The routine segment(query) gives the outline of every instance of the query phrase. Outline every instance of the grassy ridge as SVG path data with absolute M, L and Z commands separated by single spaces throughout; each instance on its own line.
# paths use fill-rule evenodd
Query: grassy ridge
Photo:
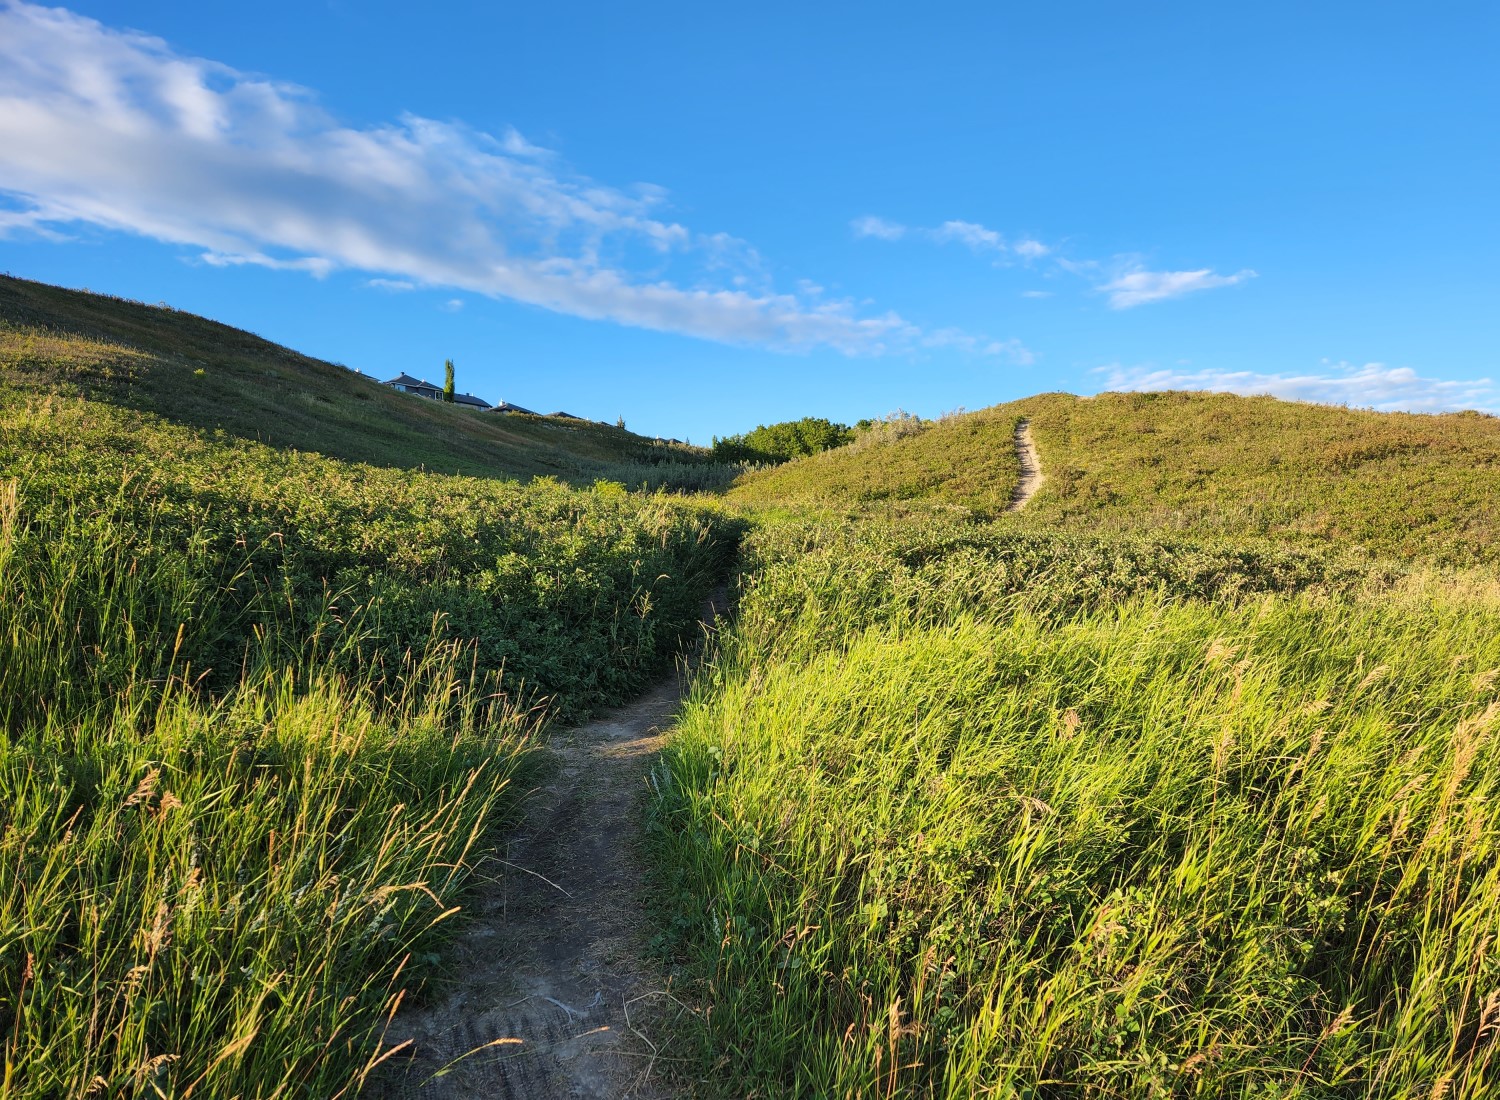
M 742 477 L 728 494 L 730 499 L 753 506 L 812 506 L 839 510 L 872 505 L 898 506 L 912 502 L 952 505 L 990 516 L 1006 509 L 1020 475 L 1012 438 L 1019 415 L 1012 409 L 1002 406 L 976 413 L 946 417 L 936 422 L 899 418 L 877 424 L 850 444 Z
M 1016 523 L 1039 528 L 1124 534 L 1173 533 L 1198 541 L 1224 538 L 1293 541 L 1309 545 L 1360 545 L 1381 556 L 1433 560 L 1456 566 L 1500 561 L 1500 419 L 1475 413 L 1436 415 L 1386 414 L 1258 398 L 1192 393 L 1104 394 L 1087 400 L 1062 394 L 1043 395 L 969 414 L 909 426 L 880 444 L 855 444 L 741 478 L 728 497 L 753 506 L 867 510 L 875 505 L 959 507 L 983 519 L 1004 511 L 1018 476 L 1011 435 L 1017 418 L 1029 418 L 1047 481 Z
M 369 1067 L 383 1017 L 433 969 L 446 919 L 510 809 L 512 782 L 544 720 L 577 715 L 627 695 L 671 654 L 733 551 L 737 530 L 710 512 L 609 487 L 583 492 L 550 481 L 524 485 L 352 464 L 186 428 L 150 414 L 72 397 L 35 396 L 0 407 L 0 1095 L 349 1096 Z
M 1049 481 L 1027 509 L 1031 522 L 1113 531 L 1177 531 L 1202 536 L 1271 536 L 1329 543 L 1357 543 L 1383 555 L 1434 558 L 1453 565 L 1500 561 L 1500 419 L 1473 413 L 1437 415 L 1389 414 L 1228 395 L 1164 393 L 1103 395 L 1087 400 L 1057 394 L 1031 398 L 1013 406 L 1029 416 Z
M 956 608 L 939 593 L 990 584 L 991 564 L 964 552 L 926 559 L 946 584 L 851 586 L 850 550 L 762 569 L 749 582 L 740 625 L 699 689 L 654 785 L 671 941 L 710 1002 L 703 1049 L 735 1091 L 792 1096 L 1487 1096 L 1497 1084 L 1492 1044 L 1500 973 L 1489 938 L 1500 913 L 1500 827 L 1492 797 L 1500 778 L 1500 595 L 1491 581 L 1346 585 L 1342 596 L 1312 574 L 1276 595 L 1253 595 L 1258 565 L 1212 600 L 1126 594 L 1122 603 L 1089 584 L 1107 558 L 1098 541 L 1080 544 L 1091 565 L 1070 580 L 1054 567 L 977 608 Z M 1112 572 L 1134 568 L 1127 551 Z
M 0 276 L 0 400 L 42 394 L 87 398 L 144 412 L 184 426 L 371 465 L 488 477 L 552 476 L 582 486 L 599 479 L 694 489 L 717 487 L 739 470 L 711 462 L 706 449 L 658 443 L 616 427 L 591 422 L 483 413 L 401 394 L 341 366 L 310 358 L 241 330 L 168 308 Z

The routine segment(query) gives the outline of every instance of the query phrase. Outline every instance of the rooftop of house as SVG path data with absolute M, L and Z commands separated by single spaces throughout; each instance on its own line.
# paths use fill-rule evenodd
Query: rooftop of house
M 416 378 L 403 372 L 395 378 L 385 381 L 385 385 L 405 387 L 413 387 L 439 389 L 433 384 L 421 379 Z

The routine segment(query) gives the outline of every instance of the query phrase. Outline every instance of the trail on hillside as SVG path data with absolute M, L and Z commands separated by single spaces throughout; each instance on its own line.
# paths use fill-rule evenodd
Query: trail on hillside
M 1040 463 L 1039 454 L 1032 435 L 1029 418 L 1018 420 L 1014 433 L 1014 439 L 1020 471 L 1020 476 L 1008 509 L 1012 513 L 1022 510 L 1040 488 L 1045 480 Z
M 446 955 L 457 977 L 440 1002 L 398 1013 L 386 1036 L 386 1045 L 412 1044 L 392 1057 L 377 1094 L 391 1100 L 553 1100 L 557 1098 L 630 1098 L 662 1100 L 673 1092 L 662 1076 L 674 1052 L 667 1047 L 674 1016 L 685 1010 L 664 988 L 659 969 L 645 961 L 645 881 L 637 845 L 640 831 L 640 801 L 649 764 L 659 751 L 686 686 L 687 670 L 683 667 L 634 702 L 577 728 L 553 734 L 548 747 L 558 766 L 547 784 L 532 795 L 525 820 L 500 854 L 505 862 L 490 868 L 494 881 L 470 902 L 469 925 Z M 719 595 L 704 612 L 712 623 L 724 599 Z

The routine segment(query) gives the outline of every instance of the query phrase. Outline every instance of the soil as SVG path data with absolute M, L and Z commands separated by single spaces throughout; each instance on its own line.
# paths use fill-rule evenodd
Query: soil
M 627 1098 L 662 1100 L 674 1094 L 668 1071 L 674 1063 L 671 1038 L 675 1017 L 686 1009 L 671 993 L 659 968 L 647 959 L 646 885 L 640 850 L 641 808 L 650 766 L 657 756 L 687 684 L 687 671 L 683 667 L 634 702 L 582 726 L 553 734 L 547 750 L 557 763 L 549 782 L 531 796 L 525 819 L 488 871 L 492 883 L 470 902 L 467 928 L 447 954 L 456 975 L 438 1002 L 399 1012 L 385 1036 L 387 1046 L 411 1042 L 386 1062 L 375 1095 L 391 1100 Z M 723 594 L 705 608 L 705 620 L 713 622 Z
M 1029 419 L 1021 419 L 1016 425 L 1014 439 L 1020 470 L 1020 477 L 1009 506 L 1009 511 L 1016 512 L 1022 510 L 1040 488 L 1045 480 L 1040 463 L 1039 454 L 1032 436 Z

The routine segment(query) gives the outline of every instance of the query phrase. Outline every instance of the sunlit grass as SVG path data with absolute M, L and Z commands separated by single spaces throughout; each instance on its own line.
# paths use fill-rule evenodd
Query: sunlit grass
M 1492 945 L 1500 914 L 1500 756 L 1500 610 L 1482 580 L 1424 573 L 1375 585 L 1265 595 L 1232 587 L 1208 598 L 1100 592 L 1045 570 L 1036 584 L 965 608 L 909 590 L 860 589 L 859 553 L 845 546 L 838 568 L 816 554 L 750 578 L 742 621 L 701 683 L 655 784 L 654 832 L 668 904 L 666 946 L 688 967 L 707 1006 L 698 1038 L 726 1093 L 802 1096 L 1487 1096 L 1496 1088 L 1493 1040 L 1500 1022 L 1500 964 Z M 955 590 L 985 583 L 994 563 L 957 554 L 929 566 Z

